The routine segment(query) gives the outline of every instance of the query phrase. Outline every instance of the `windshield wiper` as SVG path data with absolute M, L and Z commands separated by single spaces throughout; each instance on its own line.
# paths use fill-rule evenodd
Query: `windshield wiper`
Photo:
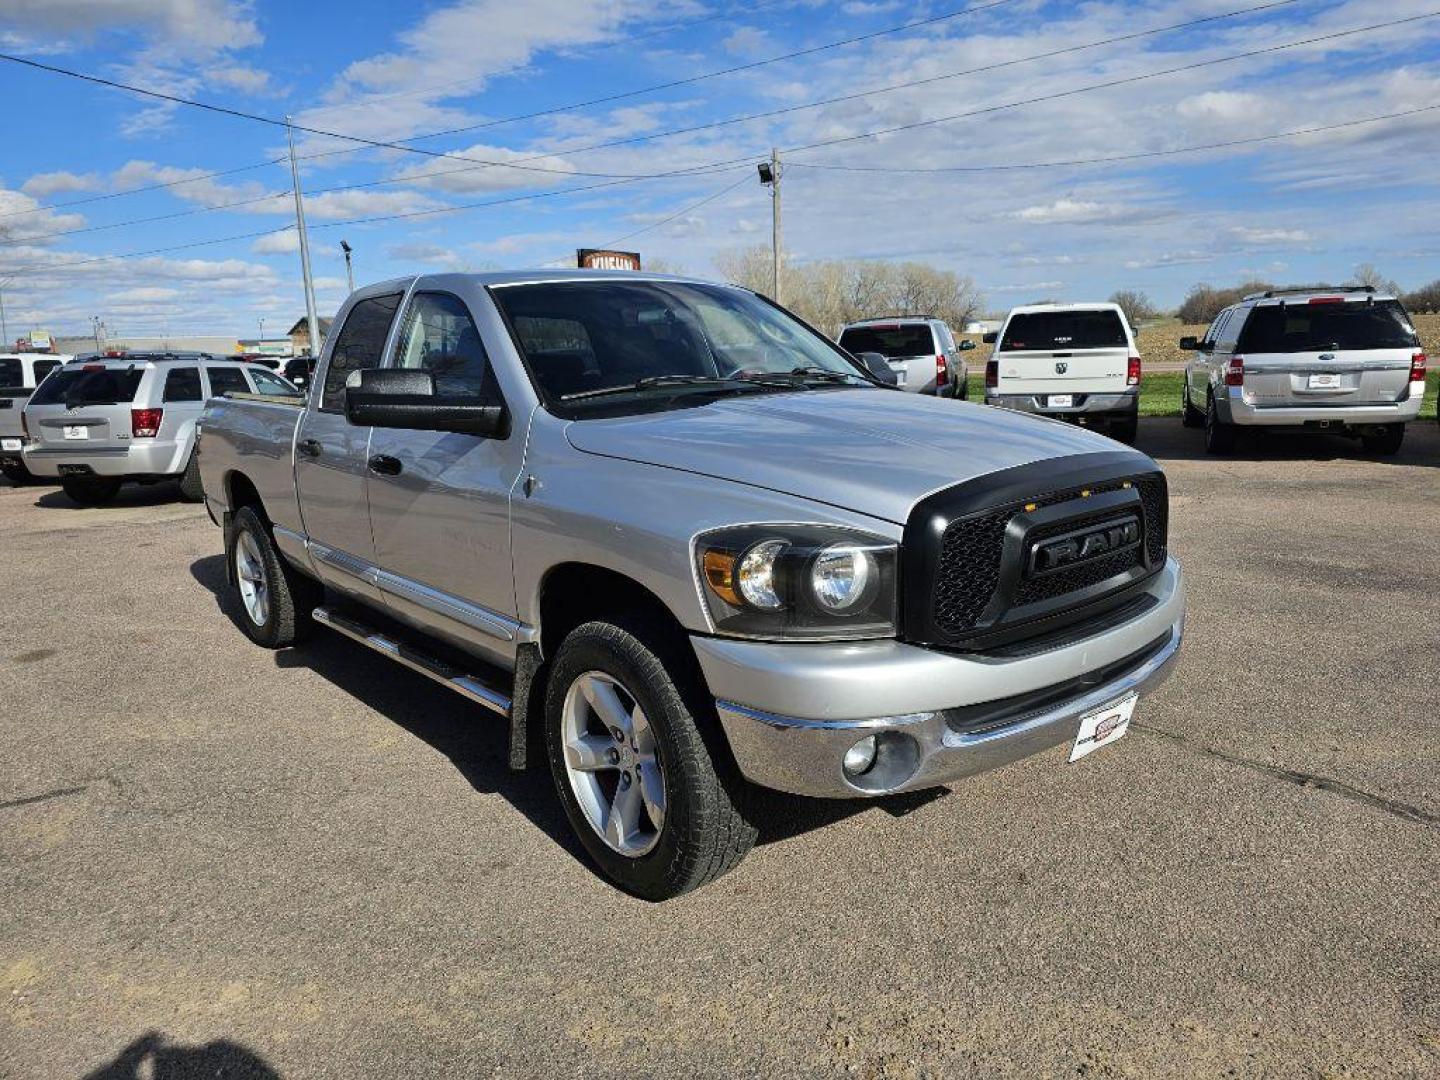
M 634 392 L 669 386 L 744 386 L 753 385 L 753 380 L 733 378 L 681 374 L 677 373 L 644 377 L 630 383 L 561 395 L 560 401 L 574 401 Z
M 816 365 L 792 368 L 788 375 L 826 381 L 836 383 L 847 383 L 854 379 L 866 380 L 858 372 L 852 373 L 837 371 Z

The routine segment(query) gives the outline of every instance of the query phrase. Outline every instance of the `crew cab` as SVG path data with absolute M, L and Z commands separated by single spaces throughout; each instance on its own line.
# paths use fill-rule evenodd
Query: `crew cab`
M 233 617 L 254 643 L 290 647 L 317 623 L 425 675 L 508 722 L 508 760 L 515 769 L 546 762 L 575 834 L 604 873 L 633 894 L 660 900 L 699 886 L 736 865 L 756 839 L 751 785 L 813 797 L 862 798 L 945 784 L 1066 743 L 1072 761 L 1123 736 L 1136 702 L 1170 671 L 1182 641 L 1183 572 L 1167 550 L 1167 481 L 1153 460 L 1092 433 L 998 410 L 896 392 L 818 332 L 747 289 L 680 278 L 605 270 L 411 276 L 358 290 L 342 305 L 307 399 L 237 395 L 208 403 L 197 455 L 209 513 L 223 528 Z
M 0 353 L 0 471 L 15 484 L 25 483 L 32 477 L 23 461 L 23 447 L 25 440 L 23 409 L 27 400 L 49 372 L 73 357 L 66 355 L 35 353 Z
M 1119 305 L 1108 303 L 1086 304 L 1046 304 L 1017 307 L 1010 312 L 1001 331 L 983 339 L 997 346 L 986 367 L 985 400 L 987 404 L 1058 418 L 1082 425 L 1104 427 L 1112 438 L 1133 444 L 1137 431 L 1142 362 L 1133 331 Z
M 200 353 L 136 353 L 76 358 L 51 374 L 23 409 L 27 437 L 22 452 L 27 471 L 39 477 L 58 477 L 65 493 L 80 506 L 98 506 L 113 499 L 124 482 L 153 483 L 170 478 L 179 479 L 182 499 L 198 503 L 202 496 L 198 466 L 194 459 L 195 428 L 207 398 L 233 391 L 300 396 L 296 388 L 265 367 Z
M 1399 299 L 1368 286 L 1277 289 L 1251 294 L 1220 312 L 1202 338 L 1182 337 L 1179 347 L 1195 354 L 1187 364 L 1182 395 L 1185 426 L 1204 427 L 1207 451 L 1216 454 L 1230 453 L 1240 430 L 1333 433 L 1358 438 L 1367 452 L 1390 455 L 1399 451 L 1407 423 L 1418 416 L 1424 397 L 1428 361 L 1410 318 Z

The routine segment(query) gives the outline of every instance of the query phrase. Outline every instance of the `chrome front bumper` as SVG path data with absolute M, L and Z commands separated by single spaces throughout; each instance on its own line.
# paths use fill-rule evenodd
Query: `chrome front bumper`
M 855 798 L 937 786 L 1008 764 L 1075 738 L 1081 718 L 1135 693 L 1150 694 L 1169 676 L 1180 649 L 1184 623 L 1184 585 L 1179 565 L 1171 559 L 1149 590 L 1156 602 L 1134 619 L 1081 640 L 1023 656 L 954 655 L 894 642 L 801 646 L 693 639 L 728 741 L 743 774 L 754 783 L 797 795 Z M 880 756 L 871 772 L 854 779 L 843 770 L 844 755 L 857 741 L 879 735 Z M 1106 672 L 1098 686 L 1093 681 L 1096 672 Z

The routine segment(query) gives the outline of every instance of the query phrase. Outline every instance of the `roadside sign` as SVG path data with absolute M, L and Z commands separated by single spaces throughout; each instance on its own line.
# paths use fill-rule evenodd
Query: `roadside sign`
M 577 263 L 579 268 L 638 271 L 641 269 L 641 261 L 639 253 L 599 249 L 583 249 L 577 249 Z

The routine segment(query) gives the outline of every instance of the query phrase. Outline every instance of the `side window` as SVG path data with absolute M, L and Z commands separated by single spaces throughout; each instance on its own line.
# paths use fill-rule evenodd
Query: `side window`
M 327 412 L 343 412 L 343 395 L 346 379 L 352 371 L 382 367 L 384 346 L 401 299 L 399 294 L 362 299 L 352 308 L 336 340 L 326 371 L 320 409 Z
M 1227 312 L 1217 332 L 1215 339 L 1217 350 L 1221 352 L 1233 351 L 1239 335 L 1239 331 L 1246 318 L 1246 310 L 1237 308 Z
M 53 359 L 49 360 L 37 360 L 34 364 L 33 368 L 34 374 L 34 379 L 37 386 L 53 369 L 62 366 L 62 361 Z
M 231 392 L 250 393 L 250 388 L 239 368 L 207 367 L 206 372 L 211 388 L 211 396 L 221 396 Z
M 463 302 L 449 293 L 428 292 L 415 294 L 404 316 L 397 340 L 393 364 L 395 368 L 425 370 L 432 373 L 437 394 L 451 396 L 480 396 L 498 400 L 499 392 L 492 375 L 481 337 Z
M 162 402 L 201 401 L 203 397 L 198 367 L 172 368 L 167 372 L 162 395 Z
M 297 397 L 302 396 L 297 388 L 285 380 L 265 369 L 259 368 L 249 368 L 248 371 L 258 393 L 262 394 L 291 397 Z
M 1216 341 L 1220 329 L 1223 325 L 1230 313 L 1229 309 L 1224 309 L 1215 318 L 1203 337 L 1202 341 L 1212 346 Z

